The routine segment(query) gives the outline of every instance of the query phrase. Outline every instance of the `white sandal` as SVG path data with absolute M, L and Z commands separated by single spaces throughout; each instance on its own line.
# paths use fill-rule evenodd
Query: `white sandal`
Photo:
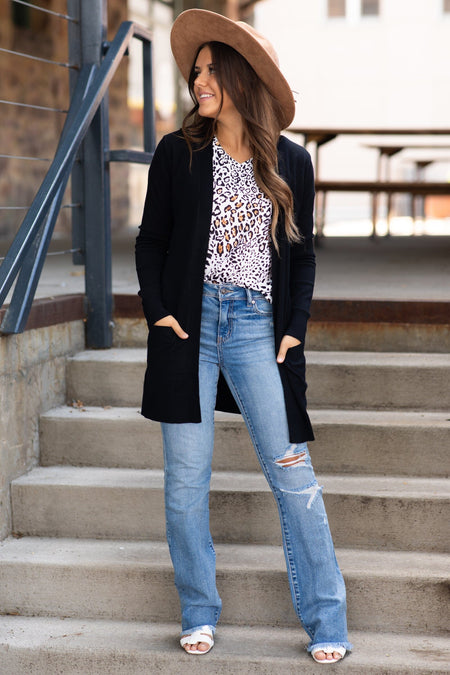
M 208 653 L 214 645 L 213 634 L 209 626 L 203 626 L 192 633 L 182 636 L 180 640 L 180 644 L 181 646 L 187 654 L 198 655 L 203 655 Z M 192 650 L 185 650 L 184 645 L 193 645 L 201 642 L 208 644 L 208 649 L 203 651 L 198 649 Z
M 311 650 L 311 655 L 314 660 L 318 663 L 323 664 L 332 664 L 342 660 L 346 653 L 346 648 L 342 647 L 328 647 L 324 648 L 322 647 L 318 647 Z M 339 653 L 340 657 L 339 658 L 325 659 L 317 659 L 315 655 L 317 653 L 321 651 L 327 654 L 332 654 L 335 652 Z

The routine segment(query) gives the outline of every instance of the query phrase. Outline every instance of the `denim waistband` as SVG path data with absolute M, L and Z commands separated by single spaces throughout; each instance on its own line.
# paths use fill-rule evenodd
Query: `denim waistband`
M 207 296 L 219 298 L 225 300 L 230 299 L 243 299 L 250 303 L 251 303 L 253 299 L 262 299 L 267 301 L 261 292 L 254 290 L 227 283 L 216 283 L 204 282 L 204 287 L 203 294 Z

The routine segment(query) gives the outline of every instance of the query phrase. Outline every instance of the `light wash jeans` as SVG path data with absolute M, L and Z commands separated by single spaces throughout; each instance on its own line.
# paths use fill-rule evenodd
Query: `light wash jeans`
M 165 498 L 167 537 L 175 573 L 175 581 L 181 604 L 183 634 L 192 632 L 201 626 L 209 625 L 214 633 L 221 611 L 221 601 L 216 586 L 215 552 L 209 528 L 209 494 L 214 434 L 214 410 L 218 376 L 221 369 L 242 412 L 263 471 L 275 497 L 279 512 L 287 569 L 294 608 L 311 641 L 307 649 L 342 646 L 350 650 L 347 638 L 345 585 L 336 560 L 322 496 L 313 471 L 306 443 L 290 444 L 283 391 L 275 356 L 271 304 L 259 293 L 232 285 L 205 283 L 203 296 L 199 372 L 202 423 L 162 424 L 165 467 Z

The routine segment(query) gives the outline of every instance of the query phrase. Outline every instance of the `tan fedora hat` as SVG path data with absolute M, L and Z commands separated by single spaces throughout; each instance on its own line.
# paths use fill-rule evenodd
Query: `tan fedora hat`
M 190 72 L 199 47 L 204 43 L 215 41 L 224 43 L 232 47 L 242 55 L 252 67 L 274 97 L 278 100 L 282 107 L 284 116 L 282 128 L 287 128 L 291 123 L 295 114 L 295 103 L 290 86 L 280 71 L 278 57 L 273 47 L 268 40 L 247 23 L 240 21 L 234 21 L 214 12 L 197 9 L 190 9 L 181 13 L 174 22 L 171 33 L 171 47 L 176 62 L 185 80 L 188 81 Z

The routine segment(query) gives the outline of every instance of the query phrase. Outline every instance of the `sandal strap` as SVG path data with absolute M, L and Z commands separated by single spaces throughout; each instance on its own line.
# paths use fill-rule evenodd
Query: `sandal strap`
M 200 642 L 205 643 L 210 647 L 214 646 L 214 641 L 212 633 L 208 626 L 204 626 L 191 633 L 184 636 L 180 638 L 180 643 L 182 647 L 187 644 L 195 644 Z
M 320 647 L 322 646 L 315 647 L 311 650 L 313 654 L 319 651 L 323 651 L 326 653 L 331 653 L 336 652 L 343 656 L 346 654 L 346 648 L 342 646 L 336 646 L 338 647 L 333 646 L 329 645 L 331 646 Z

